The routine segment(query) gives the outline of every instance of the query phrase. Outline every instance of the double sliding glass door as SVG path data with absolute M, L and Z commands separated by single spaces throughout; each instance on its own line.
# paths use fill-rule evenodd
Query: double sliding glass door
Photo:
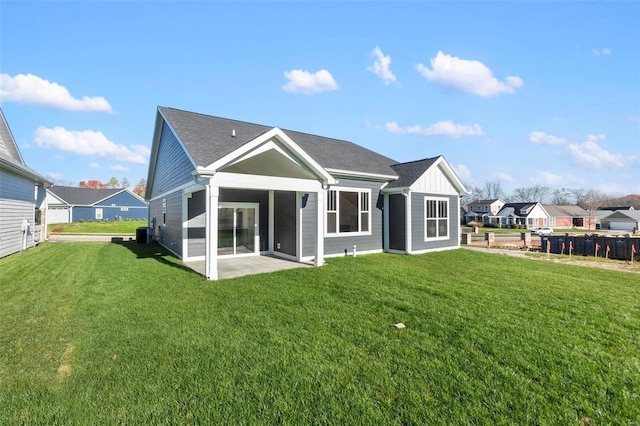
M 218 256 L 233 256 L 254 254 L 258 254 L 259 229 L 258 222 L 258 204 L 250 203 L 220 203 L 218 210 Z

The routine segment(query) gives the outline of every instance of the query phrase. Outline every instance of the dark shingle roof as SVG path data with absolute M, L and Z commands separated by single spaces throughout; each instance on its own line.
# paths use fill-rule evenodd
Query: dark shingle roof
M 87 206 L 92 205 L 125 190 L 121 188 L 117 189 L 97 189 L 61 186 L 53 186 L 48 190 L 70 205 L 76 205 Z
M 430 158 L 415 161 L 395 164 L 390 166 L 399 177 L 398 179 L 390 183 L 386 188 L 401 188 L 410 186 L 420 178 L 441 156 Z
M 495 202 L 500 201 L 502 201 L 499 199 L 487 199 L 483 200 L 476 200 L 468 204 L 468 206 L 483 205 L 489 205 Z
M 161 113 L 186 147 L 197 166 L 205 167 L 273 128 L 273 126 L 266 126 L 212 116 L 165 107 L 158 107 Z M 390 165 L 397 163 L 393 160 L 351 142 L 289 130 L 280 129 L 309 155 L 324 168 L 394 176 L 394 171 Z

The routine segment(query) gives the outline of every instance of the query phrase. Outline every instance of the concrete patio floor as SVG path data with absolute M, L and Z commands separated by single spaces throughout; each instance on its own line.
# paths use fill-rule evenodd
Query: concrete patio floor
M 280 258 L 273 256 L 259 255 L 261 256 L 250 256 L 218 259 L 218 280 L 239 277 L 249 275 L 253 275 L 262 273 L 266 273 L 295 268 L 312 267 L 313 265 L 308 262 L 301 263 Z M 201 275 L 205 275 L 205 261 L 192 261 L 183 263 Z

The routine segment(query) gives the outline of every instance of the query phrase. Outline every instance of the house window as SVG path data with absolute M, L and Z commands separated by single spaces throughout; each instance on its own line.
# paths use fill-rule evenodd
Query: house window
M 35 225 L 41 225 L 42 216 L 42 212 L 39 208 L 35 208 L 35 210 L 34 221 Z
M 166 226 L 166 213 L 167 209 L 166 198 L 163 198 L 162 201 L 162 225 L 165 226 Z
M 550 219 L 549 217 L 549 226 L 555 227 L 556 225 L 556 219 L 555 217 L 551 217 Z M 546 219 L 545 220 L 546 222 Z
M 449 220 L 449 200 L 445 198 L 433 198 L 425 197 L 425 240 L 440 239 L 444 239 L 448 238 Z
M 327 234 L 339 234 L 370 233 L 370 191 L 364 191 L 341 189 L 329 190 L 327 194 L 326 215 L 326 230 Z
M 101 208 L 96 208 L 95 211 L 95 219 L 98 220 L 102 220 L 103 218 L 103 209 Z

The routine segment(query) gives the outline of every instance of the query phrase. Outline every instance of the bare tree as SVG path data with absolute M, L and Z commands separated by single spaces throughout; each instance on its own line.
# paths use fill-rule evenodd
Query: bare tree
M 550 189 L 545 186 L 536 185 L 531 187 L 521 187 L 515 189 L 512 197 L 514 201 L 527 202 L 531 202 L 535 201 L 540 202 L 545 202 Z
M 128 180 L 125 176 L 120 183 L 120 187 L 125 189 L 130 187 L 130 185 Z
M 556 205 L 572 205 L 572 190 L 564 187 L 559 189 L 555 189 L 552 191 L 551 204 Z
M 485 186 L 485 193 L 486 199 L 502 199 L 506 198 L 506 195 L 502 188 L 500 181 L 496 180 L 492 181 L 486 181 Z

